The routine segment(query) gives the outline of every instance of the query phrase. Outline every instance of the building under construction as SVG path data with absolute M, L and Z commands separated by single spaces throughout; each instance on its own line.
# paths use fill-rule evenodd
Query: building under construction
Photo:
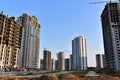
M 51 56 L 51 52 L 47 50 L 44 50 L 43 55 L 43 70 L 51 70 L 52 68 L 52 66 L 51 59 L 52 61 Z
M 109 2 L 111 3 L 107 3 L 102 13 L 101 18 L 102 25 L 103 37 L 104 43 L 105 59 L 106 65 L 104 65 L 108 68 L 112 68 L 118 70 L 120 70 L 120 2 Z
M 21 42 L 22 30 L 22 26 L 16 22 L 14 17 L 9 17 L 1 12 L 0 15 L 0 68 L 15 68 L 13 67 L 18 66 L 20 67 L 21 62 L 17 62 L 19 61 L 21 57 L 19 56 L 21 56 L 19 50 L 20 52 Z
M 64 52 L 60 52 L 57 54 L 58 62 L 58 70 L 65 70 L 65 63 Z
M 22 36 L 21 47 L 22 61 L 22 67 L 30 69 L 33 68 L 31 69 L 35 68 L 33 69 L 39 68 L 39 51 L 40 47 L 39 49 L 40 39 L 40 25 L 36 17 L 34 16 L 29 15 L 29 14 L 24 13 L 20 16 L 19 16 L 17 21 L 23 26 Z

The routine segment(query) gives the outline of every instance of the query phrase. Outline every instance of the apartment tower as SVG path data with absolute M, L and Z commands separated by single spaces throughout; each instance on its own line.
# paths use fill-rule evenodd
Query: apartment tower
M 120 70 L 120 3 L 118 2 L 110 2 L 112 3 L 108 3 L 106 4 L 104 9 L 101 15 L 102 28 L 103 34 L 104 48 L 105 54 L 105 58 L 106 64 L 105 62 L 106 68 L 112 68 L 118 70 Z
M 72 69 L 75 70 L 86 70 L 87 68 L 87 58 L 86 45 L 86 40 L 84 36 L 80 36 L 75 38 L 72 40 Z
M 51 70 L 52 69 L 52 65 L 51 52 L 47 50 L 44 50 L 43 55 L 43 70 Z
M 72 65 L 73 67 L 73 56 L 74 55 L 70 54 L 70 70 L 73 70 L 72 67 L 73 69 Z
M 56 61 L 53 59 L 52 58 L 51 65 L 52 65 L 51 70 L 56 70 Z
M 21 51 L 23 59 L 22 60 L 22 67 L 29 68 L 38 68 L 39 66 L 39 51 L 40 37 L 40 25 L 36 17 L 35 16 L 31 16 L 27 14 L 23 13 L 25 14 L 23 14 L 18 18 L 18 22 L 21 24 L 22 24 L 23 27 L 22 36 Z
M 40 59 L 40 70 L 43 70 L 43 59 Z
M 60 52 L 57 54 L 58 60 L 58 70 L 65 70 L 65 63 L 64 52 Z
M 21 67 L 22 65 L 21 66 L 22 62 L 20 61 L 21 59 L 20 60 L 21 56 L 20 58 L 21 54 L 20 52 L 21 44 L 22 30 L 22 26 L 15 21 L 15 17 L 9 17 L 1 12 L 0 15 L 0 68 L 8 68 Z
M 70 67 L 71 63 L 70 65 L 70 59 L 68 58 L 66 59 L 65 60 L 65 70 L 67 71 L 71 70 Z
M 105 64 L 104 66 L 105 61 L 104 58 L 104 54 L 96 54 L 96 67 L 100 69 L 104 68 Z

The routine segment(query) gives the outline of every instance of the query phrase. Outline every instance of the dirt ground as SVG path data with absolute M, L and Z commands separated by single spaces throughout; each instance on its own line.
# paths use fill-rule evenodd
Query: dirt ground
M 14 76 L 4 76 L 0 77 L 0 80 L 88 80 L 88 78 L 81 78 L 76 76 L 72 74 L 66 74 L 60 75 L 56 75 L 44 74 L 46 75 L 42 75 L 41 77 L 32 77 L 34 76 L 30 77 L 26 77 L 22 76 L 23 77 L 18 76 L 20 77 Z M 98 78 L 89 78 L 89 80 L 120 80 L 120 78 L 118 77 L 114 77 L 106 75 L 103 76 Z

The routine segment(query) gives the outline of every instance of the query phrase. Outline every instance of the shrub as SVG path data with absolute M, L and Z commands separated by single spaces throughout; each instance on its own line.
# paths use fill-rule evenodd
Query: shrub
M 32 74 L 34 73 L 30 72 L 25 75 L 34 75 Z

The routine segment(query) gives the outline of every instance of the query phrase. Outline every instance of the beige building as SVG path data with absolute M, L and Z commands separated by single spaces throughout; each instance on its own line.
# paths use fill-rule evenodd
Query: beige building
M 21 61 L 18 60 L 22 57 L 17 58 L 19 57 L 17 56 L 21 56 L 20 52 L 21 42 L 22 30 L 22 26 L 16 22 L 14 17 L 9 17 L 1 12 L 0 15 L 0 68 L 7 68 L 5 67 L 10 68 L 12 68 L 16 66 L 20 67 L 21 65 Z
M 56 70 L 55 67 L 56 67 L 56 63 L 54 62 L 56 62 L 53 58 L 51 62 L 52 67 L 51 70 Z
M 21 51 L 20 51 L 22 54 L 22 67 L 29 68 L 39 68 L 39 51 L 40 37 L 40 25 L 36 17 L 35 16 L 31 16 L 25 13 L 23 14 L 18 18 L 18 22 L 21 24 L 22 24 L 23 27 L 22 36 Z
M 64 52 L 60 52 L 57 54 L 58 60 L 58 70 L 65 70 L 65 61 Z

